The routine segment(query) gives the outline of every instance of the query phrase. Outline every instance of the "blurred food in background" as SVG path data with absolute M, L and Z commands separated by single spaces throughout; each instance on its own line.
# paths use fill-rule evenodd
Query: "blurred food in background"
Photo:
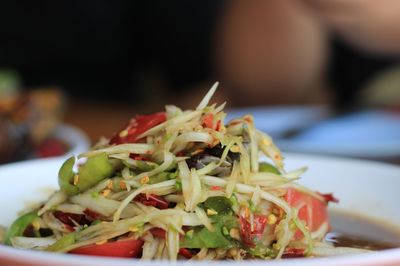
M 68 144 L 61 140 L 53 137 L 52 135 L 58 125 L 60 124 L 64 108 L 64 100 L 61 91 L 56 88 L 42 88 L 26 92 L 20 92 L 21 79 L 15 71 L 11 70 L 0 70 L 0 163 L 4 163 L 24 159 L 38 157 L 40 158 L 63 155 L 69 149 Z

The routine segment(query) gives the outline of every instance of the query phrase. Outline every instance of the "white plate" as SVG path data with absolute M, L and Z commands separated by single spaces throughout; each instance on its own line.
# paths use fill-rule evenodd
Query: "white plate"
M 378 220 L 389 216 L 392 226 L 400 227 L 400 207 L 398 203 L 398 189 L 400 185 L 400 167 L 396 166 L 368 161 L 342 159 L 331 157 L 314 156 L 297 154 L 285 154 L 288 170 L 307 165 L 309 166 L 309 170 L 304 176 L 302 183 L 321 192 L 333 192 L 341 201 L 335 208 L 356 213 L 363 213 Z M 34 202 L 46 199 L 53 189 L 57 189 L 57 171 L 63 161 L 59 158 L 41 160 L 35 160 L 7 165 L 0 167 L 0 178 L 1 182 L 0 191 L 1 213 L 0 224 L 8 226 L 17 217 L 17 211 Z M 128 265 L 154 265 L 154 262 L 144 262 L 131 259 L 115 259 L 79 256 L 20 250 L 5 246 L 0 246 L 0 265 L 81 265 L 85 266 L 94 265 L 117 265 L 121 266 Z M 340 265 L 400 265 L 400 248 L 366 254 L 316 259 L 297 259 L 274 261 L 269 261 L 268 266 L 281 265 Z M 245 261 L 234 265 L 246 266 L 250 263 L 255 266 L 266 266 L 266 261 Z M 202 265 L 232 265 L 228 262 L 191 262 L 191 264 Z M 157 265 L 169 264 L 165 262 L 157 262 Z M 182 263 L 177 263 L 173 265 L 185 265 Z

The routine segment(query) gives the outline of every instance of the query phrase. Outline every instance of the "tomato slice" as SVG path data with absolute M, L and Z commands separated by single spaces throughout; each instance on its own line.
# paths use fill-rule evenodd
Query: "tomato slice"
M 214 127 L 213 121 L 214 119 L 214 115 L 211 113 L 206 113 L 208 114 L 203 115 L 202 120 L 203 125 L 206 127 L 213 129 Z
M 160 228 L 154 228 L 150 229 L 150 231 L 154 237 L 165 239 L 166 237 L 166 231 Z
M 95 244 L 90 245 L 81 247 L 70 251 L 69 253 L 83 255 L 97 256 L 116 257 L 133 257 L 137 258 L 141 254 L 144 241 L 140 239 L 127 238 L 127 239 L 120 240 L 112 242 L 108 242 L 99 245 Z
M 216 121 L 216 123 L 214 123 L 214 115 L 211 113 L 206 113 L 208 114 L 204 114 L 202 118 L 202 122 L 203 126 L 207 127 L 208 128 L 213 129 L 217 131 L 219 131 L 221 128 L 221 120 Z
M 256 245 L 261 239 L 266 225 L 267 219 L 265 216 L 254 214 L 253 225 L 253 229 L 249 220 L 242 216 L 241 215 L 239 220 L 240 224 L 240 233 L 242 241 L 244 244 L 250 247 L 255 247 Z
M 147 115 L 138 115 L 131 119 L 127 126 L 121 131 L 111 138 L 110 144 L 114 144 L 133 143 L 140 141 L 137 137 L 148 130 L 166 121 L 166 112 L 158 112 L 158 113 Z
M 293 188 L 289 188 L 286 193 L 284 198 L 288 203 L 291 207 L 299 208 L 298 216 L 300 220 L 304 221 L 311 232 L 318 230 L 322 224 L 327 223 L 329 228 L 330 228 L 327 211 L 327 203 L 316 198 L 310 195 L 300 192 Z M 298 230 L 295 234 L 294 238 L 297 240 L 303 238 L 303 234 Z
M 301 248 L 297 248 L 289 247 L 287 248 L 286 248 L 282 256 L 282 258 L 296 258 L 305 257 L 305 249 Z

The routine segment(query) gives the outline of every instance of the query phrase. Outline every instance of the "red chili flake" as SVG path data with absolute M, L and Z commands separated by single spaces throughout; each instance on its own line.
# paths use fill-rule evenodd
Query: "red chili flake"
M 66 225 L 73 227 L 77 224 L 81 225 L 88 224 L 91 222 L 87 220 L 84 214 L 65 213 L 65 212 L 60 211 L 56 211 L 52 213 L 56 218 Z
M 193 255 L 190 250 L 189 250 L 185 248 L 180 248 L 179 251 L 179 255 L 180 255 L 188 259 L 192 258 L 193 256 Z
M 68 231 L 73 232 L 76 230 L 71 226 L 67 224 L 64 224 L 64 225 Z
M 150 161 L 150 158 L 147 158 L 137 154 L 130 154 L 130 155 L 129 157 L 134 160 L 146 161 Z
M 222 189 L 222 187 L 220 186 L 212 186 L 210 189 L 210 190 L 215 191 L 221 191 Z
M 100 214 L 88 208 L 87 207 L 84 211 L 85 214 L 89 219 L 94 220 L 98 219 L 100 215 Z
M 23 233 L 23 236 L 26 237 L 34 237 L 35 235 L 34 228 L 32 224 L 29 224 L 25 229 Z
M 328 193 L 324 194 L 319 192 L 316 193 L 325 199 L 324 200 L 326 201 L 326 203 L 332 202 L 337 203 L 339 202 L 339 199 L 335 198 L 333 195 L 333 193 Z
M 217 121 L 216 129 L 214 130 L 219 131 L 220 131 L 222 126 L 222 121 L 220 120 Z
M 159 209 L 167 209 L 169 205 L 169 202 L 163 198 L 163 197 L 152 194 L 147 195 L 143 193 L 142 193 L 137 196 L 136 196 L 134 200 L 143 204 L 147 206 L 151 206 L 155 207 Z
M 160 228 L 154 228 L 150 229 L 151 234 L 155 237 L 165 239 L 166 237 L 166 231 Z

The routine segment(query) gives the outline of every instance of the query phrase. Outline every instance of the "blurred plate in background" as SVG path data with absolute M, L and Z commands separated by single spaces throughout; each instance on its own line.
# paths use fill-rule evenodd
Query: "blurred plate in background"
M 60 140 L 64 142 L 68 145 L 69 149 L 63 156 L 68 157 L 72 155 L 76 155 L 83 152 L 87 151 L 90 147 L 90 141 L 87 135 L 83 131 L 78 128 L 71 125 L 65 124 L 60 124 L 56 129 L 54 133 L 53 132 L 53 137 Z
M 290 132 L 296 131 L 305 128 L 330 117 L 331 112 L 326 106 L 279 106 L 275 107 L 265 107 L 243 108 L 233 109 L 227 110 L 227 117 L 226 121 L 248 114 L 253 114 L 255 124 L 257 128 L 269 134 L 275 139 L 280 138 Z
M 228 120 L 246 114 L 253 113 L 256 126 L 260 129 L 271 135 L 278 147 L 285 151 L 324 154 L 343 156 L 386 160 L 387 159 L 400 158 L 400 112 L 374 110 L 360 111 L 355 113 L 334 117 L 332 112 L 326 107 L 320 106 L 284 107 L 258 108 L 251 108 L 235 109 L 228 113 Z
M 291 138 L 278 138 L 276 142 L 278 146 L 284 150 L 313 153 L 336 155 L 365 158 L 378 159 L 400 158 L 400 114 L 392 112 L 380 111 L 363 111 L 323 121 L 303 130 Z

